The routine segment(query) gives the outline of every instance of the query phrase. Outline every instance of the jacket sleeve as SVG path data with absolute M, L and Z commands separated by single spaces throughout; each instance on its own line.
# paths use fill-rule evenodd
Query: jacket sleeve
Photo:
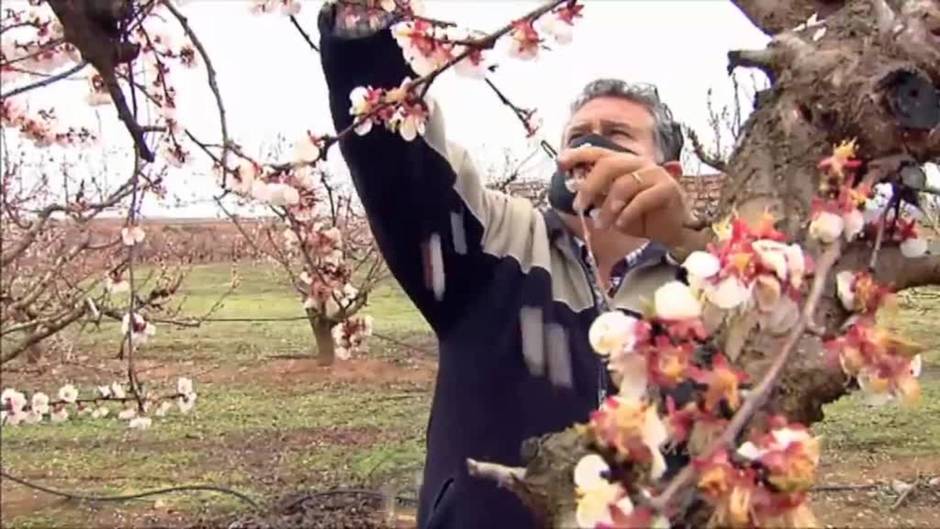
M 524 242 L 516 234 L 529 230 L 534 211 L 528 202 L 485 189 L 466 151 L 446 141 L 442 115 L 432 100 L 428 102 L 430 113 L 425 133 L 410 142 L 378 125 L 365 135 L 350 134 L 339 141 L 340 150 L 350 171 L 354 186 L 364 207 L 374 236 L 391 272 L 435 330 L 441 333 L 461 317 L 463 311 L 491 278 L 498 255 L 514 254 Z M 333 34 L 333 9 L 328 5 L 320 12 L 321 59 L 328 87 L 332 118 L 337 132 L 352 123 L 349 94 L 357 86 L 397 88 L 406 77 L 418 77 L 407 64 L 389 29 L 353 39 Z

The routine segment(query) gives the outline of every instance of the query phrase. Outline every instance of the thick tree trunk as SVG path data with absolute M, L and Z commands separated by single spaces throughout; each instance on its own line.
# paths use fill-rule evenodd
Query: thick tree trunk
M 333 323 L 326 319 L 314 316 L 310 316 L 309 320 L 314 336 L 317 352 L 317 363 L 322 366 L 328 366 L 332 365 L 335 359 L 335 344 L 332 336 L 332 332 Z
M 722 192 L 720 211 L 726 215 L 734 209 L 745 219 L 755 219 L 768 210 L 780 220 L 779 227 L 795 238 L 803 234 L 819 182 L 818 162 L 830 154 L 833 145 L 848 139 L 857 139 L 860 154 L 866 161 L 904 153 L 920 163 L 937 156 L 937 124 L 931 108 L 904 111 L 918 106 L 917 90 L 936 90 L 940 83 L 940 50 L 929 17 L 915 14 L 913 1 L 903 13 L 895 13 L 881 0 L 862 0 L 851 3 L 825 20 L 822 25 L 776 36 L 767 50 L 728 54 L 732 61 L 763 68 L 776 82 L 747 123 L 745 135 L 728 164 L 729 183 Z M 802 341 L 769 407 L 807 425 L 822 418 L 821 406 L 843 395 L 848 388 L 842 373 L 823 367 L 820 339 L 808 335 Z M 759 377 L 771 361 L 781 339 L 764 336 L 752 340 L 738 361 L 752 376 Z M 816 322 L 833 331 L 846 317 L 835 298 L 835 289 L 831 282 L 824 300 L 820 303 Z M 865 260 L 871 248 L 855 244 L 840 266 Z M 935 105 L 936 99 L 928 97 L 919 99 Z M 903 287 L 906 278 L 896 277 L 898 285 Z

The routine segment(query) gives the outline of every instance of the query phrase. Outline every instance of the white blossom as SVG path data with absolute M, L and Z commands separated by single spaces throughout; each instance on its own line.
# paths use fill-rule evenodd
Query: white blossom
M 26 419 L 27 413 L 22 411 L 9 411 L 0 411 L 0 423 L 11 426 L 16 426 L 22 422 Z
M 196 398 L 196 394 L 195 393 L 182 397 L 177 397 L 177 406 L 181 413 L 186 414 L 193 409 L 195 402 Z
M 92 413 L 92 418 L 104 418 L 109 414 L 110 410 L 105 406 L 100 406 L 95 409 Z
M 806 262 L 802 248 L 797 244 L 792 244 L 786 247 L 785 253 L 787 260 L 789 282 L 792 287 L 796 289 L 800 288 L 804 279 Z
M 13 414 L 21 412 L 25 407 L 27 403 L 27 399 L 23 393 L 19 392 L 12 388 L 5 388 L 0 396 L 0 407 Z
M 627 315 L 620 311 L 614 310 L 600 315 L 591 325 L 588 336 L 590 344 L 596 353 L 607 356 L 617 352 L 627 352 L 632 351 L 635 343 L 635 336 L 636 318 Z
M 728 276 L 717 284 L 706 289 L 706 296 L 709 302 L 721 309 L 726 310 L 731 310 L 743 304 L 750 298 L 751 292 L 749 288 L 737 276 Z
M 546 15 L 539 19 L 536 23 L 537 29 L 551 35 L 558 44 L 569 44 L 573 39 L 573 26 L 557 17 L 558 16 Z
M 118 399 L 122 399 L 126 398 L 126 393 L 123 384 L 116 381 L 111 384 L 110 388 L 110 392 L 114 398 Z
M 581 458 L 574 469 L 574 483 L 577 488 L 583 491 L 589 490 L 603 485 L 607 480 L 606 474 L 610 472 L 610 467 L 599 454 L 590 454 Z
M 50 421 L 53 423 L 60 423 L 68 420 L 69 414 L 67 410 L 64 406 L 60 406 L 50 412 Z
M 844 234 L 846 241 L 851 242 L 862 232 L 865 224 L 865 220 L 862 211 L 853 208 L 850 212 L 843 214 Z
M 184 377 L 179 377 L 177 383 L 177 391 L 179 394 L 186 395 L 194 393 L 193 385 L 193 381 L 191 379 Z
M 138 416 L 131 419 L 128 423 L 128 428 L 132 429 L 136 429 L 143 430 L 148 429 L 152 423 L 152 419 L 149 417 Z
M 78 396 L 78 391 L 73 384 L 67 384 L 61 387 L 58 391 L 58 398 L 63 401 L 67 403 L 73 403 L 77 400 Z
M 39 392 L 33 394 L 31 401 L 31 409 L 41 415 L 43 415 L 49 412 L 49 403 L 50 399 L 46 394 Z
M 158 417 L 162 417 L 166 415 L 173 406 L 171 402 L 167 401 L 163 401 L 160 405 L 155 411 L 155 415 Z
M 828 244 L 835 242 L 842 235 L 844 227 L 844 221 L 842 217 L 833 213 L 823 211 L 818 214 L 810 224 L 809 229 L 809 235 L 813 238 Z
M 145 319 L 143 316 L 138 313 L 133 314 L 136 324 L 132 330 L 130 324 L 130 314 L 125 314 L 122 320 L 122 324 L 121 331 L 123 336 L 127 336 L 128 332 L 130 332 L 131 341 L 136 345 L 140 345 L 146 343 L 156 332 L 156 327 Z
M 117 416 L 118 420 L 129 420 L 135 418 L 137 415 L 137 409 L 132 407 L 128 407 L 119 412 Z
M 719 259 L 714 255 L 708 252 L 700 251 L 694 251 L 683 262 L 682 267 L 688 272 L 690 286 L 696 290 L 700 289 L 703 282 L 719 273 L 721 266 Z
M 900 250 L 903 256 L 909 258 L 917 258 L 922 256 L 927 253 L 928 245 L 927 240 L 923 238 L 908 238 L 900 243 Z
M 847 270 L 837 272 L 836 277 L 837 295 L 843 306 L 846 310 L 851 311 L 855 310 L 854 277 L 854 272 Z
M 656 316 L 661 319 L 675 321 L 700 317 L 702 308 L 701 304 L 692 291 L 690 287 L 678 281 L 671 281 L 658 288 L 654 294 L 654 305 Z
M 267 185 L 267 202 L 274 206 L 285 206 L 296 205 L 299 201 L 299 194 L 296 188 L 282 183 L 272 183 Z
M 309 133 L 305 133 L 295 141 L 293 150 L 295 163 L 309 163 L 318 160 L 321 154 L 321 150 Z
M 787 255 L 788 245 L 773 240 L 764 239 L 753 242 L 751 245 L 764 265 L 774 271 L 778 278 L 782 281 L 786 280 L 788 276 L 789 266 Z
M 43 418 L 43 414 L 38 412 L 34 409 L 32 409 L 25 413 L 24 422 L 28 424 L 37 424 L 41 422 Z
M 134 226 L 122 228 L 121 234 L 123 244 L 127 246 L 133 246 L 142 242 L 145 238 L 146 234 L 140 226 Z

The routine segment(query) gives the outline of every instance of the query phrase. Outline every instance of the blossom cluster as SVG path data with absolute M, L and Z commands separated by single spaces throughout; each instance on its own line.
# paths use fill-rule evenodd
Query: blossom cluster
M 773 228 L 773 217 L 767 215 L 755 226 L 750 226 L 741 219 L 734 220 L 728 237 L 706 251 L 692 252 L 683 264 L 693 293 L 717 309 L 725 311 L 745 311 L 755 307 L 762 315 L 783 312 L 792 313 L 806 274 L 812 268 L 812 262 L 799 245 L 785 243 L 783 234 Z
M 331 332 L 336 347 L 335 352 L 336 357 L 342 360 L 348 360 L 353 354 L 363 352 L 366 340 L 372 333 L 372 317 L 368 315 L 357 315 L 346 319 L 334 326 Z
M 320 161 L 323 154 L 324 139 L 307 131 L 298 137 L 293 144 L 293 160 L 284 166 L 266 166 L 241 154 L 237 167 L 226 171 L 229 175 L 229 186 L 236 194 L 271 206 L 291 208 L 301 217 L 308 216 L 315 202 L 314 190 L 316 183 L 312 167 Z
M 136 396 L 130 394 L 123 384 L 119 382 L 98 386 L 93 395 L 82 398 L 78 389 L 72 384 L 66 384 L 59 388 L 56 399 L 52 400 L 46 393 L 34 392 L 29 396 L 13 388 L 5 388 L 0 396 L 0 424 L 11 426 L 23 424 L 37 424 L 47 420 L 52 423 L 66 422 L 72 416 L 99 419 L 113 414 L 120 420 L 128 421 L 128 427 L 132 429 L 148 429 L 152 424 L 152 416 L 164 417 L 175 405 L 180 413 L 187 414 L 193 409 L 197 396 L 192 379 L 178 377 L 175 392 L 164 396 L 146 394 L 141 396 L 142 412 Z
M 357 122 L 355 133 L 362 135 L 368 134 L 375 124 L 384 124 L 388 130 L 399 133 L 407 141 L 412 141 L 419 135 L 424 134 L 429 113 L 427 104 L 412 92 L 412 78 L 405 78 L 399 88 L 390 90 L 370 87 L 356 87 L 350 94 L 351 105 L 350 112 Z
M 789 424 L 781 416 L 771 419 L 770 430 L 744 443 L 733 454 L 723 449 L 693 463 L 699 471 L 698 486 L 703 495 L 715 508 L 709 525 L 713 527 L 814 527 L 818 525 L 806 502 L 809 489 L 814 484 L 819 461 L 819 440 L 800 424 Z
M 921 347 L 902 338 L 893 332 L 877 326 L 874 322 L 859 319 L 858 323 L 851 325 L 845 334 L 826 343 L 826 350 L 846 375 L 855 379 L 871 404 L 883 404 L 898 398 L 904 403 L 912 404 L 918 402 L 920 397 L 920 387 L 917 380 L 921 372 L 922 366 Z
M 18 96 L 14 96 L 0 101 L 0 126 L 14 128 L 37 147 L 81 145 L 92 144 L 97 139 L 89 129 L 82 127 L 65 126 L 59 122 L 54 109 L 43 109 L 31 114 Z
M 409 2 L 381 2 L 382 9 L 389 12 L 405 9 L 405 18 L 391 27 L 391 33 L 402 50 L 405 60 L 420 79 L 405 78 L 398 88 L 356 87 L 350 94 L 350 113 L 356 120 L 355 132 L 364 136 L 376 125 L 384 125 L 387 129 L 399 133 L 407 142 L 424 133 L 429 113 L 428 106 L 416 92 L 424 92 L 436 73 L 451 67 L 460 75 L 479 79 L 483 78 L 490 67 L 484 56 L 484 49 L 492 46 L 491 37 L 450 24 L 445 24 L 414 16 L 417 12 L 414 7 L 402 7 Z M 536 58 L 543 47 L 544 40 L 540 32 L 551 35 L 558 44 L 571 42 L 574 22 L 580 17 L 583 7 L 575 0 L 571 0 L 538 17 L 528 17 L 514 21 L 506 35 L 509 56 L 527 61 Z M 539 126 L 533 111 L 522 118 L 530 137 Z
M 862 237 L 875 238 L 883 219 L 866 219 L 865 209 L 873 195 L 872 186 L 865 184 L 857 184 L 857 172 L 863 164 L 857 158 L 857 147 L 854 141 L 848 141 L 835 146 L 831 155 L 820 162 L 819 167 L 821 172 L 819 195 L 813 200 L 809 236 L 827 244 L 842 238 L 849 242 Z M 888 230 L 887 240 L 898 243 L 900 251 L 905 257 L 914 258 L 924 255 L 927 250 L 927 240 L 921 237 L 915 220 L 896 218 L 894 229 Z

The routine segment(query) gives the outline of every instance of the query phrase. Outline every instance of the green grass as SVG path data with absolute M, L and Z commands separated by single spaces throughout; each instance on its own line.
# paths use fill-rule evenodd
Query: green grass
M 304 320 L 277 322 L 267 321 L 245 322 L 208 322 L 197 329 L 160 325 L 158 333 L 141 353 L 145 357 L 184 359 L 200 361 L 222 358 L 227 362 L 251 362 L 273 355 L 309 355 L 315 352 L 309 324 Z M 286 282 L 270 267 L 254 266 L 239 268 L 240 285 L 210 317 L 219 319 L 238 318 L 254 318 L 263 319 L 304 317 L 300 299 L 285 286 Z M 370 296 L 368 305 L 361 313 L 373 316 L 375 333 L 398 338 L 429 334 L 430 329 L 393 279 L 380 284 Z M 227 289 L 231 279 L 228 266 L 206 265 L 194 267 L 186 277 L 181 289 L 182 301 L 180 316 L 201 317 L 214 306 Z M 105 321 L 98 329 L 90 328 L 81 334 L 79 342 L 83 350 L 117 352 L 119 347 L 119 323 Z

